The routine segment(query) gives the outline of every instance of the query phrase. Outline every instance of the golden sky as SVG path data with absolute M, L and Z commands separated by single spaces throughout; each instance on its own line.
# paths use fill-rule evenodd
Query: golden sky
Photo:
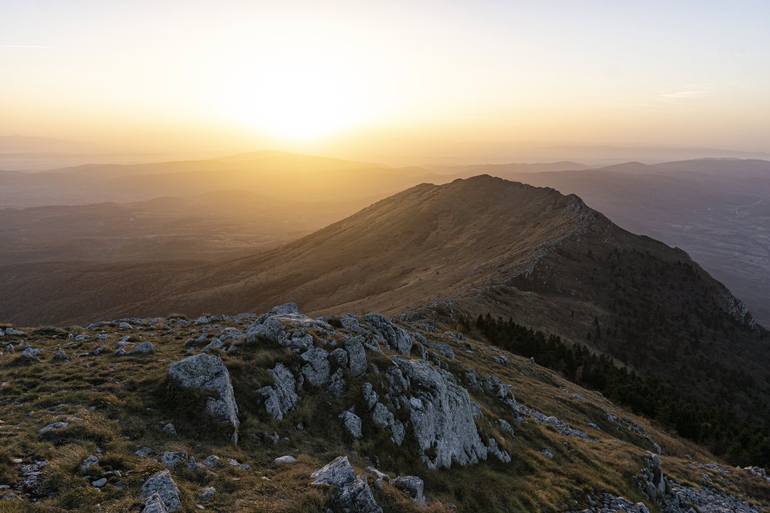
M 116 151 L 172 151 L 226 152 L 273 147 L 387 161 L 451 158 L 489 161 L 516 157 L 517 150 L 532 145 L 696 146 L 762 152 L 770 150 L 770 3 L 763 1 L 623 1 L 467 1 L 353 2 L 165 1 L 3 0 L 0 4 L 0 135 L 40 136 L 75 141 L 87 148 Z

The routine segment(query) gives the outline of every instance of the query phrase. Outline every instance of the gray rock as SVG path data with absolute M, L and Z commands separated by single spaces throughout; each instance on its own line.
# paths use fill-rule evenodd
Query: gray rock
M 329 380 L 330 374 L 330 367 L 328 359 L 328 352 L 320 348 L 314 347 L 302 353 L 301 357 L 307 364 L 302 367 L 302 373 L 305 378 L 311 385 L 319 386 L 325 385 Z
M 371 326 L 373 330 L 383 338 L 392 349 L 402 354 L 407 355 L 411 352 L 413 342 L 411 336 L 407 331 L 393 323 L 385 317 L 380 314 L 371 313 L 364 316 L 364 320 Z
M 541 450 L 541 453 L 549 460 L 554 458 L 554 454 L 553 453 L 550 449 L 546 448 L 545 448 Z
M 105 478 L 101 478 L 96 480 L 91 483 L 93 487 L 99 488 L 103 488 L 107 483 L 107 479 Z
M 30 361 L 37 361 L 42 353 L 42 350 L 35 348 L 31 347 L 27 347 L 21 352 L 20 356 L 24 359 Z
M 433 349 L 437 351 L 441 355 L 446 358 L 452 360 L 455 358 L 455 354 L 453 350 L 449 344 L 445 343 L 436 343 L 432 345 Z
M 511 457 L 509 453 L 503 449 L 498 446 L 496 439 L 490 438 L 487 443 L 487 449 L 488 453 L 496 457 L 500 461 L 504 463 L 510 463 Z
M 153 354 L 155 351 L 155 346 L 150 342 L 146 341 L 137 345 L 131 350 L 129 354 L 134 355 L 140 355 Z
M 223 341 L 219 338 L 215 336 L 202 350 L 203 353 L 210 353 L 214 351 L 222 349 L 224 345 Z
M 395 444 L 400 446 L 403 441 L 405 434 L 405 430 L 403 425 L 400 421 L 396 420 L 394 415 L 383 403 L 377 402 L 372 413 L 372 419 L 376 426 L 390 431 L 391 435 L 391 439 Z
M 216 494 L 216 490 L 213 486 L 209 486 L 201 489 L 198 494 L 198 499 L 204 501 L 208 501 L 214 498 Z
M 364 331 L 361 327 L 357 317 L 351 314 L 345 314 L 341 316 L 340 315 L 339 320 L 342 325 L 344 329 L 354 333 L 361 333 Z
M 270 314 L 275 315 L 285 315 L 300 314 L 299 306 L 295 303 L 290 302 L 275 306 L 271 309 Z
M 239 423 L 238 416 L 238 410 L 228 370 L 222 361 L 217 355 L 199 354 L 184 359 L 171 365 L 168 371 L 169 383 L 178 389 L 184 391 L 196 391 L 211 394 L 206 400 L 206 414 L 217 423 L 227 427 L 231 434 L 232 441 L 237 444 Z
M 280 421 L 294 408 L 299 400 L 296 390 L 294 374 L 280 362 L 274 368 L 268 371 L 274 382 L 273 386 L 262 387 L 258 392 L 263 396 L 266 410 L 275 420 Z
M 362 337 L 358 336 L 347 339 L 345 343 L 345 350 L 348 354 L 349 368 L 352 376 L 357 377 L 363 375 L 367 369 L 367 359 Z
M 215 455 L 210 455 L 204 459 L 202 464 L 208 468 L 216 468 L 221 466 L 222 465 L 221 460 L 221 458 Z
M 251 470 L 251 465 L 245 463 L 241 463 L 235 459 L 230 457 L 227 461 L 228 464 L 233 467 L 236 467 L 242 470 L 247 471 Z
M 355 471 L 346 456 L 340 456 L 322 468 L 317 470 L 311 475 L 313 485 L 329 485 L 335 488 L 332 498 L 332 503 L 335 511 L 347 513 L 382 513 L 382 509 L 378 506 L 366 481 L 357 477 Z
M 342 369 L 337 369 L 333 375 L 331 376 L 328 388 L 331 393 L 336 397 L 340 397 L 344 394 L 346 386 L 344 375 Z
M 281 466 L 290 465 L 297 463 L 298 460 L 294 457 L 290 455 L 283 455 L 285 456 L 278 457 L 273 460 L 273 464 Z
M 99 460 L 97 456 L 92 454 L 90 455 L 81 462 L 79 466 L 79 471 L 82 473 L 87 473 L 91 468 L 99 463 Z
M 397 446 L 401 446 L 405 438 L 406 430 L 404 425 L 400 420 L 396 420 L 390 427 L 391 433 L 391 439 Z
M 174 470 L 178 466 L 185 463 L 188 459 L 187 453 L 182 451 L 166 451 L 161 454 L 160 461 L 166 468 Z
M 381 480 L 386 482 L 390 481 L 390 477 L 385 473 L 380 471 L 374 467 L 370 466 L 368 467 L 367 467 L 366 471 L 373 476 L 379 481 Z
M 338 348 L 331 352 L 329 356 L 329 360 L 334 363 L 338 367 L 347 368 L 349 360 L 347 351 L 342 348 Z
M 404 374 L 398 366 L 394 365 L 389 367 L 386 374 L 389 384 L 389 389 L 388 391 L 391 397 L 397 397 L 405 393 L 408 388 L 409 384 Z
M 422 479 L 416 476 L 398 476 L 393 482 L 394 486 L 399 489 L 408 493 L 414 501 L 421 504 L 425 502 L 424 495 L 424 483 Z
M 337 510 L 343 513 L 382 513 L 382 508 L 378 505 L 366 480 L 357 477 L 353 482 L 339 488 L 333 500 L 333 502 Z
M 163 501 L 161 497 L 158 493 L 154 493 L 146 499 L 144 503 L 144 507 L 141 513 L 170 513 Z
M 587 509 L 582 510 L 578 512 L 569 512 L 572 513 L 651 513 L 644 503 L 632 503 L 624 498 L 605 493 L 599 497 L 595 497 L 588 499 L 594 504 Z
M 65 421 L 58 421 L 49 424 L 45 426 L 38 431 L 38 434 L 42 436 L 52 433 L 62 431 L 69 427 L 69 423 Z
M 356 478 L 356 473 L 346 456 L 339 456 L 323 467 L 313 472 L 311 476 L 314 485 L 326 485 L 341 486 L 345 484 L 353 482 Z
M 706 513 L 761 513 L 761 508 L 752 506 L 735 497 L 722 493 L 707 486 L 699 489 L 687 486 L 671 481 L 669 485 L 670 489 L 661 500 L 664 513 L 689 513 L 693 512 Z
M 261 340 L 264 340 L 275 343 L 280 344 L 284 341 L 286 335 L 283 324 L 279 319 L 273 318 L 272 317 L 262 321 L 258 321 L 249 328 L 246 333 L 246 342 L 252 344 L 257 343 Z
M 640 486 L 642 490 L 649 499 L 653 501 L 657 501 L 665 496 L 666 492 L 666 480 L 663 474 L 660 457 L 656 454 L 648 452 L 643 461 L 643 465 L 640 476 Z
M 474 419 L 474 406 L 467 391 L 455 382 L 454 378 L 450 373 L 434 367 L 426 361 L 417 361 L 397 358 L 393 361 L 403 373 L 409 383 L 407 392 L 410 397 L 407 406 L 410 412 L 410 418 L 422 460 L 430 468 L 449 468 L 454 462 L 462 466 L 476 463 L 487 458 L 487 448 L 480 438 Z
M 32 495 L 37 495 L 41 490 L 43 470 L 50 464 L 47 460 L 41 459 L 28 464 L 22 465 L 20 468 L 20 472 L 22 479 L 20 486 L 21 490 Z
M 484 391 L 489 395 L 500 399 L 513 398 L 511 391 L 511 386 L 502 382 L 497 376 L 491 375 L 482 379 L 481 384 Z
M 362 396 L 366 405 L 370 410 L 375 407 L 378 401 L 378 396 L 376 392 L 371 384 L 367 382 L 362 385 Z
M 60 348 L 58 348 L 56 352 L 55 352 L 53 356 L 53 360 L 56 361 L 62 362 L 63 361 L 67 361 L 70 359 L 68 355 Z
M 514 433 L 514 430 L 512 426 L 509 422 L 504 419 L 500 418 L 499 420 L 498 418 L 498 424 L 502 432 L 507 435 L 511 435 L 511 437 Z
M 168 435 L 173 436 L 177 436 L 177 432 L 175 426 L 171 422 L 167 423 L 162 427 L 162 431 Z
M 566 436 L 572 436 L 584 440 L 593 440 L 588 434 L 570 425 L 554 416 L 549 416 L 540 411 L 520 403 L 509 397 L 503 400 L 504 403 L 510 406 L 517 419 L 520 419 L 526 416 L 531 418 L 537 423 L 548 426 L 559 433 Z
M 153 475 L 145 481 L 141 489 L 140 496 L 142 500 L 146 501 L 151 498 L 154 494 L 158 495 L 167 511 L 170 513 L 180 510 L 182 505 L 179 490 L 170 473 L 167 469 Z
M 147 447 L 141 447 L 134 452 L 135 455 L 143 458 L 147 458 L 151 457 L 154 453 L 154 452 L 151 448 Z
M 225 327 L 222 331 L 218 337 L 222 341 L 235 340 L 241 339 L 245 334 L 238 329 L 233 327 Z
M 350 435 L 355 439 L 360 439 L 363 437 L 362 430 L 362 423 L 361 418 L 354 413 L 350 411 L 345 411 L 338 416 L 342 421 L 344 426 Z

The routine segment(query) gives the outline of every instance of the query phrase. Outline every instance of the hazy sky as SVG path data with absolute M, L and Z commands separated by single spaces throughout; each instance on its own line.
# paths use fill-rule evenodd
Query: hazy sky
M 514 159 L 526 147 L 559 145 L 692 146 L 767 152 L 770 146 L 770 2 L 764 1 L 434 1 L 272 2 L 244 1 L 155 1 L 0 0 L 0 135 L 43 136 L 82 142 L 84 147 L 125 151 L 223 151 L 265 148 L 286 148 L 384 160 L 460 158 L 482 160 Z

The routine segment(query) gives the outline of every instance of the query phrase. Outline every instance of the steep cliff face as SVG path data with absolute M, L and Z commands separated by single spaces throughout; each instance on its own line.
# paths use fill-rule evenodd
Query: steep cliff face
M 450 317 L 431 309 L 392 319 L 379 314 L 314 317 L 302 313 L 295 304 L 283 304 L 263 314 L 208 315 L 197 318 L 127 318 L 71 328 L 4 328 L 0 367 L 3 445 L 0 449 L 0 503 L 16 511 L 192 511 L 196 509 L 334 512 L 617 511 L 732 511 L 754 513 L 769 511 L 770 482 L 761 469 L 728 467 L 697 446 L 676 437 L 593 392 L 578 387 L 535 363 L 453 330 Z

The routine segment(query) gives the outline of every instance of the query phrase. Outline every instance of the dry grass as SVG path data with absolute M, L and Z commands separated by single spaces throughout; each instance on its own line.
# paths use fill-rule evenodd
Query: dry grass
M 389 443 L 389 436 L 364 418 L 365 439 L 352 442 L 337 418 L 339 412 L 354 405 L 362 412 L 360 387 L 364 380 L 349 379 L 347 393 L 339 399 L 321 391 L 305 390 L 297 408 L 284 422 L 273 422 L 263 411 L 256 389 L 271 382 L 265 370 L 280 360 L 296 366 L 295 354 L 264 344 L 223 355 L 232 375 L 240 408 L 241 444 L 237 447 L 170 412 L 164 398 L 167 365 L 185 356 L 184 341 L 198 332 L 194 329 L 138 331 L 139 338 L 151 340 L 157 347 L 156 355 L 121 359 L 110 354 L 122 333 L 111 331 L 109 341 L 77 343 L 40 339 L 30 343 L 46 350 L 41 362 L 21 367 L 15 364 L 15 355 L 0 355 L 0 436 L 0 485 L 19 481 L 19 457 L 26 463 L 43 457 L 51 462 L 45 470 L 41 495 L 32 510 L 57 512 L 74 511 L 126 512 L 139 509 L 139 487 L 150 474 L 163 468 L 157 461 L 133 455 L 137 448 L 147 446 L 159 453 L 166 450 L 185 451 L 200 461 L 211 454 L 252 465 L 251 471 L 225 465 L 212 471 L 178 469 L 173 472 L 188 511 L 194 510 L 200 488 L 213 485 L 218 492 L 206 511 L 322 513 L 328 492 L 308 485 L 310 472 L 341 454 L 347 454 L 361 473 L 370 464 L 392 474 L 417 474 L 424 479 L 429 503 L 420 509 L 401 492 L 388 485 L 374 492 L 386 513 L 411 512 L 445 513 L 455 506 L 459 512 L 560 511 L 581 505 L 589 492 L 608 491 L 639 501 L 643 498 L 633 482 L 646 449 L 640 439 L 619 432 L 593 429 L 588 424 L 606 425 L 607 410 L 637 423 L 665 448 L 664 470 L 681 483 L 697 482 L 703 472 L 691 464 L 715 459 L 696 446 L 668 434 L 640 418 L 619 409 L 598 394 L 583 390 L 529 361 L 508 355 L 508 366 L 497 365 L 491 358 L 500 351 L 472 340 L 450 342 L 458 357 L 447 366 L 471 368 L 482 374 L 494 373 L 511 385 L 517 399 L 591 434 L 594 442 L 561 435 L 529 420 L 517 425 L 499 401 L 481 394 L 474 395 L 485 415 L 478 425 L 484 436 L 492 436 L 514 457 L 510 465 L 492 461 L 470 467 L 430 472 L 417 461 L 414 441 L 409 435 L 401 448 Z M 729 467 L 727 476 L 714 476 L 725 492 L 768 497 L 768 487 L 747 479 Z M 101 451 L 99 465 L 89 471 L 90 479 L 107 476 L 110 484 L 98 492 L 76 468 L 86 456 Z M 60 419 L 71 419 L 69 428 L 45 437 L 38 436 L 39 428 Z M 299 464 L 277 468 L 271 460 L 286 453 L 299 457 Z M 27 511 L 18 501 L 0 501 L 0 513 Z M 74 359 L 56 363 L 49 357 L 60 344 Z M 383 394 L 385 374 L 371 372 L 365 377 Z M 501 433 L 496 418 L 506 418 L 514 425 L 515 437 Z M 386 356 L 370 354 L 370 362 L 382 372 L 389 362 Z M 182 436 L 172 438 L 160 429 L 172 420 Z M 110 349 L 100 356 L 86 356 L 100 345 Z M 554 459 L 545 458 L 542 449 L 553 451 Z M 277 433 L 281 441 L 270 443 L 271 433 Z M 464 352 L 468 343 L 474 352 Z

